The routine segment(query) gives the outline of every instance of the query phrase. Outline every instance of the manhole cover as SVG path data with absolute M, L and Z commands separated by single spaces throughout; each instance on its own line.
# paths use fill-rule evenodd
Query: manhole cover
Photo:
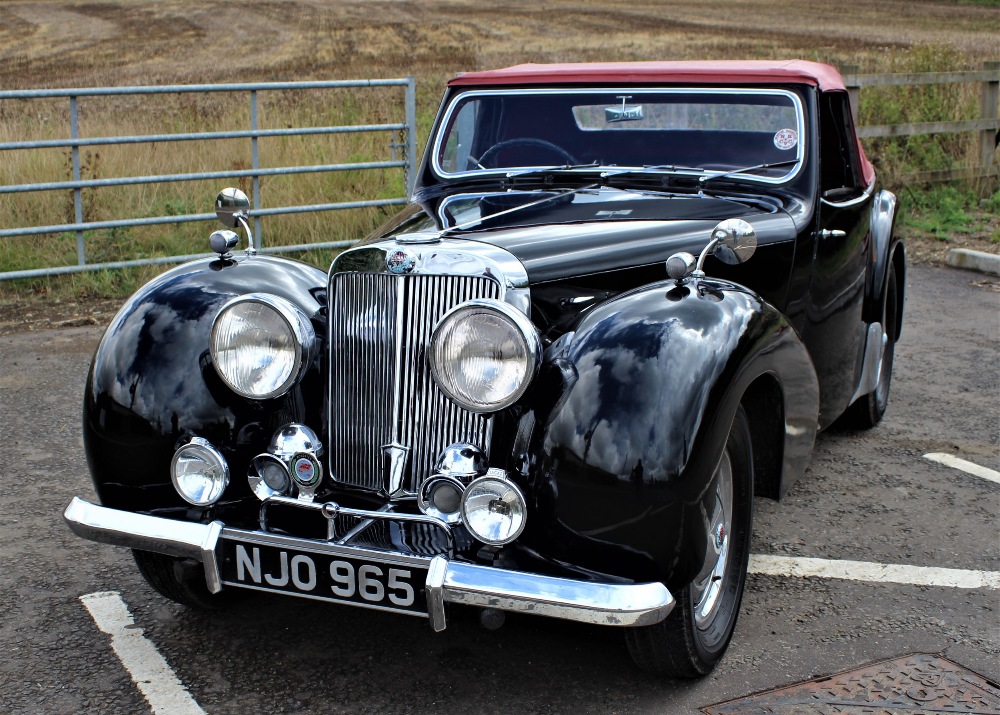
M 913 655 L 877 663 L 850 671 L 702 708 L 707 715 L 724 715 L 735 713 L 742 715 L 780 715 L 806 712 L 818 714 L 912 715 L 918 713 L 973 713 L 979 715 L 1000 715 L 1000 686 L 948 660 L 930 655 Z

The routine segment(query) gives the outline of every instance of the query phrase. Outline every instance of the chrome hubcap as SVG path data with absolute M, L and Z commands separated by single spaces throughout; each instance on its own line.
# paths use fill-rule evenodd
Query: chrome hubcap
M 716 473 L 716 503 L 711 517 L 705 567 L 691 585 L 695 624 L 700 628 L 706 628 L 712 621 L 721 604 L 730 549 L 733 505 L 733 479 L 732 464 L 727 450 L 723 455 Z

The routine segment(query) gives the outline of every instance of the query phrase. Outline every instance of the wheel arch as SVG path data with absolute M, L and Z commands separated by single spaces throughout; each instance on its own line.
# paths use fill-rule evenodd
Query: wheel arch
M 754 494 L 776 500 L 781 496 L 783 457 L 785 449 L 785 413 L 783 392 L 776 376 L 771 373 L 764 373 L 755 379 L 747 388 L 740 401 L 748 417 L 753 454 L 754 482 Z

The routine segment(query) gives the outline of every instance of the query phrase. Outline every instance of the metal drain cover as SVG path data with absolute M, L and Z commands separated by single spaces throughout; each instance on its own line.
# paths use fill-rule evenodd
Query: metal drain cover
M 725 715 L 737 713 L 744 715 L 781 715 L 798 713 L 859 715 L 877 713 L 884 715 L 927 713 L 964 713 L 1000 715 L 1000 685 L 941 657 L 918 654 L 872 664 L 858 669 L 789 686 L 702 708 L 707 715 Z

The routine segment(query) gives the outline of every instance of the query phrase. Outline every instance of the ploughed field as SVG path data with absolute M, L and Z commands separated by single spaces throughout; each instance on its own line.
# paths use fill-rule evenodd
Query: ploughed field
M 137 0 L 98 3 L 67 0 L 8 0 L 0 5 L 0 86 L 10 88 L 162 83 L 354 78 L 413 74 L 437 90 L 440 79 L 458 72 L 527 61 L 542 62 L 651 59 L 800 57 L 886 72 L 907 63 L 907 50 L 932 44 L 959 61 L 973 64 L 997 58 L 996 30 L 1000 6 L 991 1 L 861 0 L 806 4 L 789 0 L 751 0 L 735 3 L 724 0 L 554 0 L 544 3 L 517 1 L 496 5 L 467 0 L 302 0 L 277 3 L 268 1 Z

